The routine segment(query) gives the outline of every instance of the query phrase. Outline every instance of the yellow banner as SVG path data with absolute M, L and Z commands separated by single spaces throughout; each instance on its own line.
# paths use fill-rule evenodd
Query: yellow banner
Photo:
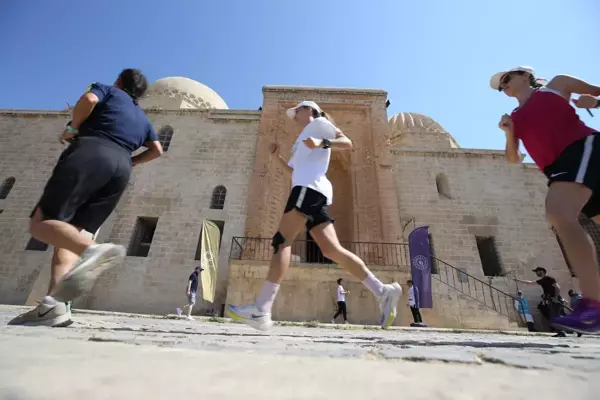
M 201 266 L 205 269 L 201 273 L 201 278 L 204 300 L 214 303 L 218 271 L 220 236 L 220 230 L 216 224 L 204 219 L 202 227 L 201 260 Z

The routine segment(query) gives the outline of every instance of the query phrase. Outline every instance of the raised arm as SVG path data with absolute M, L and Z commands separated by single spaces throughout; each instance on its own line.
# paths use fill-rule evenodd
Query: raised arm
M 558 75 L 550 81 L 546 87 L 560 92 L 568 101 L 572 94 L 588 95 L 596 97 L 600 95 L 600 86 L 593 85 L 578 78 L 568 75 Z
M 513 123 L 511 118 L 508 114 L 504 114 L 501 119 L 499 123 L 499 128 L 505 132 L 506 136 L 506 140 L 505 155 L 507 160 L 511 163 L 517 164 L 521 162 L 523 158 L 519 150 L 519 139 L 515 137 L 513 129 Z
M 346 136 L 343 133 L 340 129 L 336 128 L 336 130 L 335 139 L 331 140 L 331 146 L 332 150 L 352 150 L 353 148 L 353 142 Z
M 514 280 L 517 282 L 522 283 L 526 285 L 532 286 L 537 285 L 537 282 L 535 281 L 524 280 L 516 278 Z

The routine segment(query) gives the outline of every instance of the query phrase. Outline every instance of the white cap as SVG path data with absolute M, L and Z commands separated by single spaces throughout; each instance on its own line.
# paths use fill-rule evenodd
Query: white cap
M 520 66 L 506 71 L 502 71 L 497 73 L 493 75 L 490 81 L 490 86 L 496 90 L 500 90 L 500 86 L 502 78 L 508 73 L 515 72 L 519 71 L 528 73 L 533 76 L 535 72 L 533 68 L 526 66 Z
M 313 101 L 302 101 L 292 108 L 288 109 L 286 113 L 289 118 L 294 119 L 296 114 L 296 110 L 301 107 L 309 107 L 315 110 L 320 113 L 322 112 L 322 111 L 318 105 Z

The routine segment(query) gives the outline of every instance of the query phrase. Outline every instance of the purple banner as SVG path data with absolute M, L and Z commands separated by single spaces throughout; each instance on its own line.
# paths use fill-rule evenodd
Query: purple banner
M 419 308 L 433 308 L 431 284 L 431 251 L 428 230 L 428 225 L 414 229 L 409 235 L 409 252 L 411 263 L 411 270 L 413 285 L 418 289 L 419 299 Z

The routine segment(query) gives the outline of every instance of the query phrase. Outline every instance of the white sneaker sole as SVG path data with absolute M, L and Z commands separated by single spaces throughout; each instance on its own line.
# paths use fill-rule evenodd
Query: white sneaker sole
M 262 331 L 266 331 L 270 329 L 273 325 L 273 321 L 263 321 L 246 318 L 237 314 L 231 309 L 229 304 L 226 309 L 227 315 L 233 320 L 237 322 L 245 324 L 257 330 Z
M 122 263 L 126 253 L 124 246 L 112 245 L 106 246 L 67 274 L 56 286 L 51 294 L 57 301 L 67 302 L 72 300 L 91 290 L 98 276 L 102 273 Z
M 13 326 L 24 326 L 33 327 L 37 326 L 56 327 L 66 327 L 70 326 L 73 322 L 71 318 L 71 314 L 70 312 L 56 317 L 55 318 L 43 319 L 27 322 Z
M 396 317 L 397 305 L 402 294 L 402 287 L 397 283 L 395 282 L 390 285 L 393 287 L 390 293 L 389 291 L 390 300 L 389 298 L 390 312 L 386 317 L 384 312 L 384 319 L 381 325 L 382 329 L 386 329 L 393 324 Z

